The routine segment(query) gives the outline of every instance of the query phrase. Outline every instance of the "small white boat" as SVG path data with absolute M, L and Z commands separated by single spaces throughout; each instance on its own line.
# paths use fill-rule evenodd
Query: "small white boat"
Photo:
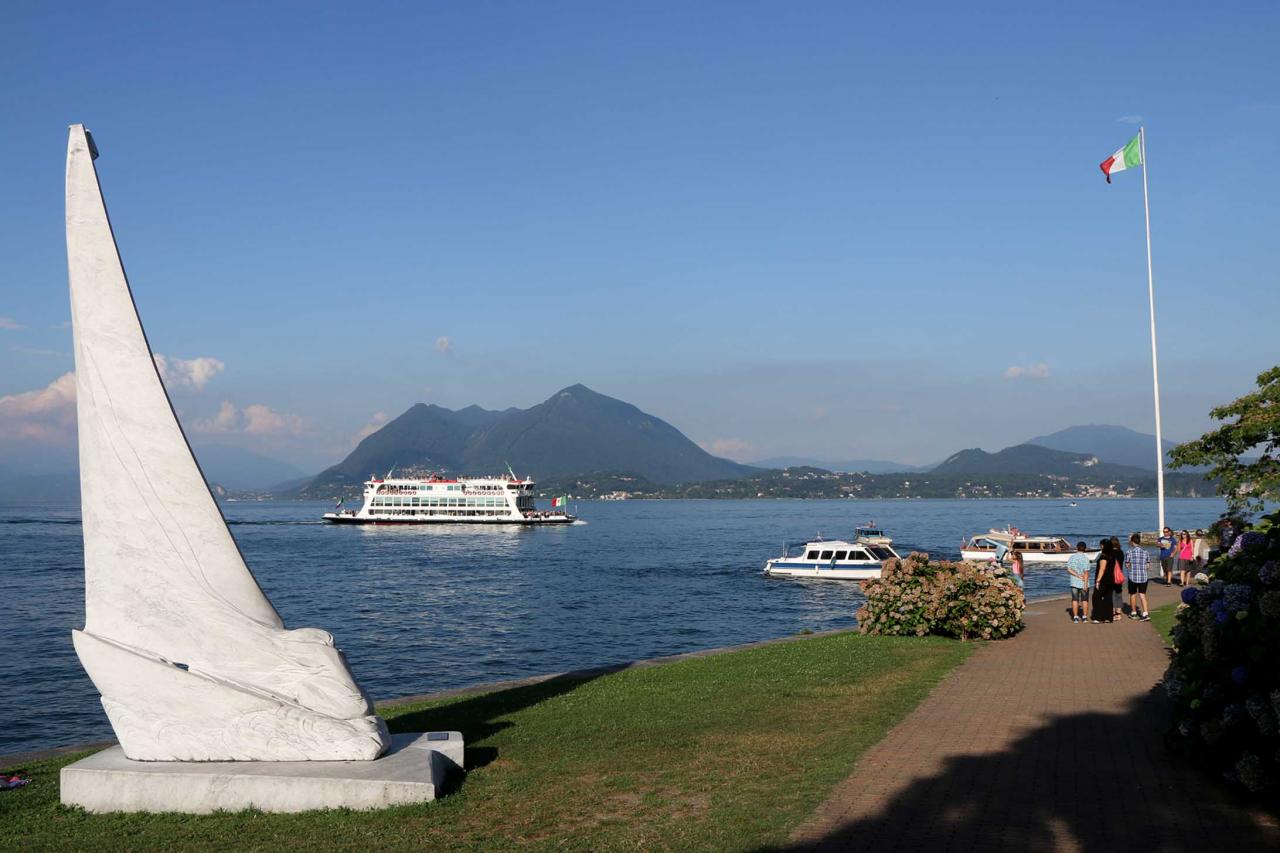
M 875 522 L 871 521 L 866 525 L 855 528 L 855 538 L 857 542 L 872 545 L 880 545 L 887 546 L 892 544 L 892 538 L 886 535 L 882 529 L 876 526 Z
M 795 545 L 784 546 L 783 554 L 766 562 L 764 572 L 765 576 L 809 578 L 836 580 L 863 580 L 881 577 L 882 562 L 899 556 L 887 542 L 882 531 L 877 531 L 886 542 L 875 543 L 857 538 L 852 542 L 841 540 L 819 540 L 806 543 L 802 549 Z
M 1027 535 L 1017 528 L 1007 528 L 1002 530 L 992 529 L 987 533 L 973 536 L 962 546 L 961 559 L 972 561 L 994 561 L 998 559 L 1009 564 L 1013 550 L 1022 553 L 1025 563 L 1065 563 L 1077 549 L 1063 537 Z M 1097 548 L 1083 552 L 1092 560 L 1100 553 Z

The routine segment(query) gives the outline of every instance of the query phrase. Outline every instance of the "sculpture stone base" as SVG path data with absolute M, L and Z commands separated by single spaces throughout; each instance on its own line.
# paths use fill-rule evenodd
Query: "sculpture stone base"
M 234 811 L 252 808 L 267 812 L 295 812 L 331 808 L 371 809 L 434 800 L 448 772 L 461 772 L 464 766 L 464 744 L 460 732 L 393 734 L 390 750 L 379 759 L 363 761 L 233 762 L 157 762 L 129 760 L 117 745 L 61 769 L 61 803 L 95 812 L 151 812 L 208 813 L 220 810 Z

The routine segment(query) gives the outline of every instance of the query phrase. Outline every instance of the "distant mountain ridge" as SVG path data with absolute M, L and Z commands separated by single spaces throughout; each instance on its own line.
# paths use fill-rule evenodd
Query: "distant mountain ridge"
M 731 478 L 743 475 L 755 469 L 709 454 L 670 424 L 631 405 L 578 384 L 561 390 L 542 403 L 527 409 L 487 410 L 474 406 L 456 411 L 433 405 L 417 404 L 363 440 L 343 461 L 321 473 L 302 493 L 324 497 L 357 487 L 372 473 L 383 474 L 396 467 L 476 474 L 504 472 L 509 464 L 519 473 L 542 479 L 555 479 L 595 471 L 627 472 L 659 484 Z
M 811 467 L 836 472 L 862 472 L 874 474 L 909 472 L 924 470 L 922 466 L 885 460 L 858 459 L 845 461 L 830 462 L 807 457 L 781 456 L 747 463 L 754 467 L 765 469 L 784 469 L 796 467 Z
M 1048 435 L 1029 439 L 1026 444 L 1037 445 L 1060 451 L 1097 455 L 1099 461 L 1154 471 L 1156 467 L 1154 455 L 1155 445 L 1155 435 L 1141 433 L 1126 427 L 1114 425 L 1079 425 L 1066 428 Z M 1168 465 L 1168 453 L 1177 446 L 1177 442 L 1165 439 L 1162 443 Z
M 1139 477 L 1148 474 L 1148 470 L 1133 466 L 1117 465 L 1101 461 L 1096 455 L 1064 452 L 1033 444 L 1013 445 L 995 453 L 989 453 L 980 449 L 968 449 L 957 452 L 929 471 L 932 475 L 967 475 L 982 476 L 1020 474 L 1059 476 L 1074 476 L 1092 468 L 1092 474 L 1122 477 Z

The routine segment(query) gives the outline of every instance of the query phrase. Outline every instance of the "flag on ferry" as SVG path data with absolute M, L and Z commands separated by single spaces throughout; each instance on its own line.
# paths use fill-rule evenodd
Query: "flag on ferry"
M 1142 165 L 1141 134 L 1129 141 L 1126 145 L 1100 164 L 1100 168 L 1106 177 L 1107 183 L 1111 183 L 1111 176 L 1115 173 Z
M 562 508 L 567 506 L 568 498 L 567 496 L 565 497 L 556 497 L 552 499 L 552 508 Z

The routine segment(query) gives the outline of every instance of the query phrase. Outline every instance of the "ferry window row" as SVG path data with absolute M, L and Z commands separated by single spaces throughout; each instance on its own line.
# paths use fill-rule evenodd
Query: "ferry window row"
M 804 558 L 813 561 L 825 561 L 868 560 L 873 559 L 882 560 L 892 558 L 894 554 L 886 548 L 872 546 L 866 549 L 840 550 L 809 550 Z
M 505 499 L 496 497 L 492 498 L 429 497 L 415 498 L 373 498 L 372 505 L 376 507 L 391 506 L 467 507 L 507 507 Z
M 505 517 L 509 515 L 508 510 L 482 509 L 456 509 L 434 510 L 423 508 L 411 509 L 379 509 L 376 514 L 380 515 L 419 516 L 417 515 L 460 517 Z

